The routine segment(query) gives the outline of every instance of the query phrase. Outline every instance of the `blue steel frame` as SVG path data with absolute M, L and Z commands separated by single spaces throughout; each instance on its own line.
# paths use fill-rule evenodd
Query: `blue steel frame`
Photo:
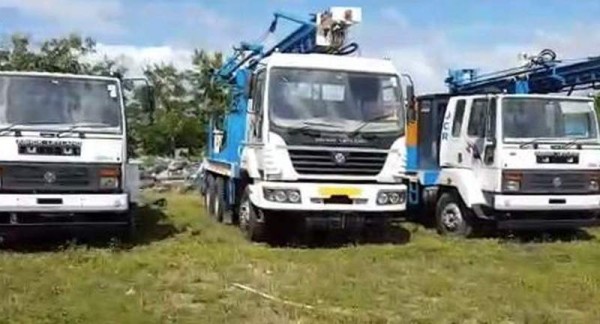
M 534 66 L 516 68 L 480 75 L 476 69 L 469 69 L 449 70 L 449 77 L 445 80 L 451 94 L 464 95 L 490 92 L 492 90 L 504 92 L 511 94 L 528 94 L 532 93 L 539 94 L 556 93 L 568 91 L 596 88 L 600 85 L 600 57 L 592 57 L 582 60 L 565 62 L 557 60 Z

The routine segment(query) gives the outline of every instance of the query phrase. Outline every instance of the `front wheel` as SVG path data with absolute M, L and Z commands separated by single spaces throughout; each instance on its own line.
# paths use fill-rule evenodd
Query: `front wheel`
M 238 208 L 239 226 L 243 234 L 248 240 L 256 242 L 265 242 L 267 235 L 266 222 L 266 218 L 262 211 L 253 205 L 250 199 L 249 189 L 247 187 L 243 194 Z
M 436 211 L 436 225 L 438 233 L 448 236 L 463 237 L 470 237 L 474 231 L 472 223 L 471 225 L 472 218 L 470 215 L 470 211 L 456 194 L 452 193 L 444 193 L 438 201 Z

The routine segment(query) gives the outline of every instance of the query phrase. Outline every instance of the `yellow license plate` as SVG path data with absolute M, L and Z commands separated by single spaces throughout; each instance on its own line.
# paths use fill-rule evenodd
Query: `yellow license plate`
M 342 196 L 347 196 L 350 198 L 355 198 L 360 197 L 362 191 L 360 188 L 352 187 L 320 187 L 319 190 L 319 194 L 321 197 Z

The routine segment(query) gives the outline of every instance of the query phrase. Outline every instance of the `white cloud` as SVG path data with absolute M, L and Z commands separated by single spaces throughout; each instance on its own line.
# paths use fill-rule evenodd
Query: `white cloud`
M 123 10 L 121 2 L 117 0 L 0 0 L 0 8 L 14 8 L 27 15 L 31 15 L 38 18 L 47 19 L 70 31 L 74 30 L 78 31 L 93 32 L 104 34 L 110 34 L 119 33 L 124 31 L 120 22 Z
M 247 28 L 241 20 L 234 21 L 226 14 L 214 10 L 210 8 L 205 4 L 196 2 L 180 2 L 171 1 L 167 2 L 150 2 L 142 6 L 140 11 L 144 17 L 155 17 L 154 23 L 160 25 L 178 26 L 170 36 L 172 41 L 176 41 L 187 46 L 197 46 L 213 50 L 221 50 L 230 48 L 232 41 L 237 40 Z
M 172 64 L 177 67 L 183 69 L 191 67 L 192 50 L 167 46 L 140 47 L 128 45 L 119 45 L 97 44 L 97 53 L 92 56 L 91 59 L 98 59 L 106 56 L 115 60 L 124 66 L 128 68 L 130 76 L 139 76 L 146 66 L 154 64 Z
M 546 29 L 523 31 L 529 33 L 527 41 L 513 41 L 510 36 L 494 41 L 487 39 L 489 32 L 503 26 L 474 26 L 465 25 L 460 28 L 470 28 L 481 33 L 481 37 L 477 42 L 459 43 L 452 40 L 452 30 L 429 29 L 421 25 L 413 24 L 394 8 L 384 8 L 380 13 L 382 19 L 377 22 L 363 22 L 363 29 L 359 30 L 359 41 L 363 47 L 363 54 L 391 58 L 401 73 L 408 73 L 412 75 L 418 93 L 439 92 L 447 91 L 444 81 L 450 68 L 478 68 L 483 73 L 519 66 L 518 54 L 522 52 L 536 54 L 543 49 L 548 48 L 555 50 L 559 59 L 566 59 L 600 55 L 598 48 L 600 41 L 600 34 L 590 33 L 594 26 L 577 25 L 572 28 L 551 32 Z

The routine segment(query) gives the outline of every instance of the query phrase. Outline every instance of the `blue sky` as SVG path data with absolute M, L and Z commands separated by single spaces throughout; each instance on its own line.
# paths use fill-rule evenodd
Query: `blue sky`
M 274 10 L 282 10 L 301 15 L 331 6 L 359 6 L 363 8 L 363 23 L 354 30 L 354 37 L 362 46 L 362 56 L 384 56 L 392 58 L 399 69 L 413 74 L 417 82 L 417 87 L 423 90 L 442 90 L 446 69 L 454 67 L 480 67 L 487 70 L 515 65 L 518 52 L 536 52 L 546 47 L 555 48 L 561 57 L 576 57 L 600 54 L 600 36 L 596 35 L 599 26 L 600 0 L 510 0 L 500 1 L 450 0 L 416 1 L 400 0 L 358 1 L 262 0 L 246 1 L 222 0 L 218 1 L 196 0 L 0 0 L 0 36 L 5 37 L 14 32 L 25 32 L 37 39 L 63 35 L 74 31 L 97 39 L 102 53 L 123 58 L 124 63 L 133 67 L 160 61 L 169 62 L 183 66 L 189 63 L 190 50 L 198 47 L 214 50 L 227 50 L 237 41 L 254 39 L 266 30 Z

